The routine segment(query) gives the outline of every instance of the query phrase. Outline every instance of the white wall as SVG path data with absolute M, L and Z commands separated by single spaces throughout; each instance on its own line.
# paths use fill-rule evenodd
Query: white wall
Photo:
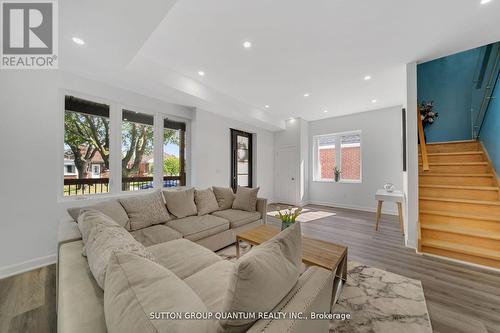
M 374 197 L 376 190 L 382 188 L 385 183 L 392 182 L 398 189 L 403 190 L 402 155 L 402 145 L 401 106 L 394 107 L 316 121 L 309 122 L 309 147 L 313 147 L 312 136 L 334 133 L 356 130 L 362 130 L 362 183 L 346 183 L 318 182 L 314 181 L 310 170 L 309 198 L 311 203 L 371 211 L 376 211 L 376 202 Z M 385 203 L 383 207 L 385 213 L 397 214 L 395 204 Z M 310 169 L 311 171 L 313 167 L 311 156 Z
M 192 122 L 192 150 L 191 154 L 193 162 L 192 175 L 192 184 L 197 187 L 202 188 L 213 186 L 230 186 L 230 163 L 231 159 L 230 140 L 230 129 L 237 129 L 253 134 L 254 155 L 253 174 L 253 187 L 260 187 L 259 196 L 267 198 L 272 202 L 274 195 L 273 172 L 274 168 L 274 137 L 273 132 L 261 129 L 200 109 L 196 109 L 194 118 Z
M 60 71 L 41 71 L 2 71 L 0 75 L 0 224 L 0 277 L 54 262 L 56 250 L 57 230 L 60 219 L 66 214 L 65 209 L 71 206 L 81 206 L 108 198 L 103 197 L 86 200 L 68 201 L 60 198 L 61 161 L 63 116 L 63 89 L 88 96 L 107 100 L 140 110 L 165 113 L 170 115 L 187 119 L 193 118 L 194 112 L 192 108 L 172 104 Z M 200 154 L 199 164 L 193 165 L 191 160 L 191 167 L 199 182 L 191 181 L 194 186 L 228 185 L 229 175 L 229 126 L 256 133 L 257 155 L 257 184 L 262 186 L 261 195 L 272 198 L 273 192 L 272 178 L 273 162 L 273 133 L 261 131 L 213 114 L 197 112 L 197 128 L 192 137 L 200 137 L 190 155 Z
M 406 76 L 407 83 L 406 88 L 406 92 L 407 128 L 407 171 L 405 175 L 406 214 L 405 219 L 405 239 L 407 247 L 417 248 L 418 238 L 418 161 L 418 151 L 417 108 L 417 64 L 414 62 L 406 65 Z
M 308 203 L 309 169 L 309 149 L 308 126 L 308 122 L 300 118 L 292 118 L 285 121 L 285 130 L 281 131 L 275 132 L 274 136 L 275 158 L 275 163 L 277 163 L 278 153 L 284 149 L 293 151 L 294 156 L 293 161 L 289 161 L 294 164 L 290 166 L 290 177 L 294 177 L 295 181 L 291 181 L 290 186 L 283 184 L 279 184 L 279 174 L 284 172 L 277 167 L 274 171 L 275 179 L 274 185 L 275 187 L 275 199 L 277 202 L 302 206 Z M 284 186 L 284 188 L 294 192 L 287 195 L 287 198 L 279 197 L 280 190 L 280 186 Z

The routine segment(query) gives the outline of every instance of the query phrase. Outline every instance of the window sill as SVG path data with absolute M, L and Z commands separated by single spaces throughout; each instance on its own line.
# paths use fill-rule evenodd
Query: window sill
M 361 184 L 362 182 L 362 180 L 341 180 L 337 182 L 333 181 L 335 180 L 318 179 L 314 179 L 313 182 L 324 183 L 333 183 L 350 184 Z
M 109 193 L 111 192 L 106 193 L 88 194 L 80 195 L 64 196 L 58 199 L 58 203 L 76 202 L 83 201 L 91 201 L 103 199 L 114 199 L 140 194 L 151 193 L 157 190 L 155 187 L 150 189 L 146 189 L 133 191 L 124 191 L 117 193 Z

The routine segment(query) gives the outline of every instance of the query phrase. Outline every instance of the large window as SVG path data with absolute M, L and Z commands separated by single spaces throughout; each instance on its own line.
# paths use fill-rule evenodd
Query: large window
M 165 117 L 163 124 L 163 187 L 167 187 L 184 186 L 186 183 L 185 161 L 186 131 L 186 123 L 174 121 Z
M 147 189 L 153 188 L 154 153 L 153 149 L 154 145 L 154 116 L 134 111 L 124 110 L 122 112 L 122 190 L 129 191 Z
M 110 170 L 109 166 L 110 138 L 109 120 L 110 112 L 109 105 L 89 101 L 71 96 L 65 96 L 65 102 L 64 125 L 64 196 L 105 193 L 110 191 L 109 184 Z
M 61 172 L 64 179 L 63 196 L 71 196 L 92 195 L 106 193 L 119 193 L 123 191 L 134 191 L 165 187 L 186 186 L 186 122 L 167 118 L 163 113 L 148 113 L 133 109 L 122 109 L 116 104 L 100 103 L 86 99 L 72 96 L 64 96 L 64 160 Z
M 361 182 L 362 161 L 361 156 L 361 131 L 354 131 L 352 132 L 339 133 L 317 136 L 313 137 L 313 144 L 314 148 L 313 155 L 314 173 L 312 178 L 316 181 L 335 181 L 335 167 L 341 171 L 339 181 L 344 182 Z

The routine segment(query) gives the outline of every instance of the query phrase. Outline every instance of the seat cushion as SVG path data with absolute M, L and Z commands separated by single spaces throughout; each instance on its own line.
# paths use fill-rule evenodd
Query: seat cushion
M 164 203 L 161 191 L 158 190 L 152 193 L 122 198 L 121 197 L 120 202 L 123 206 L 129 217 L 130 221 L 131 230 L 138 230 L 152 225 L 165 223 L 170 220 L 170 217 Z
M 136 332 L 152 333 L 165 332 L 208 332 L 209 322 L 204 320 L 171 320 L 159 317 L 151 317 L 151 313 L 166 312 L 178 313 L 193 312 L 207 312 L 207 308 L 191 288 L 168 269 L 148 260 L 131 254 L 118 252 L 111 256 L 106 279 L 106 288 L 104 294 L 104 309 L 107 327 L 109 332 L 131 333 Z
M 179 278 L 183 279 L 209 266 L 222 260 L 218 255 L 204 247 L 186 239 L 179 239 L 151 246 L 147 248 L 154 256 L 157 262 L 161 265 L 167 268 L 177 275 Z
M 234 263 L 226 260 L 222 260 L 192 275 L 184 280 L 200 298 L 207 307 L 210 312 L 220 312 L 222 309 L 222 305 L 225 294 L 234 270 Z
M 206 215 L 202 216 L 192 216 L 184 218 L 170 221 L 166 225 L 178 231 L 182 234 L 184 238 L 194 241 L 208 237 L 229 229 L 229 221 L 222 218 L 211 215 Z
M 134 231 L 131 231 L 131 235 L 139 242 L 145 246 L 150 246 L 161 243 L 166 242 L 173 240 L 182 238 L 182 234 L 175 230 L 171 228 L 164 225 L 154 225 L 149 227 Z
M 229 221 L 231 228 L 236 228 L 249 223 L 259 220 L 261 217 L 261 213 L 256 211 L 254 212 L 249 212 L 240 210 L 232 209 L 214 212 L 213 211 L 212 215 L 223 218 Z
M 89 209 L 97 210 L 103 213 L 112 219 L 126 229 L 130 230 L 129 218 L 126 212 L 121 204 L 116 200 L 111 200 L 102 202 L 93 205 L 81 207 L 70 208 L 67 210 L 70 216 L 76 221 L 77 221 L 81 211 L 84 210 L 91 210 Z
M 300 223 L 296 223 L 278 234 L 271 239 L 254 248 L 236 261 L 232 275 L 229 281 L 223 302 L 222 312 L 267 312 L 275 308 L 283 298 L 287 295 L 297 282 L 301 271 L 302 243 Z M 249 319 L 237 319 L 227 318 L 219 322 L 223 331 L 238 332 L 245 332 L 255 320 Z
M 255 188 L 250 188 L 238 186 L 232 206 L 233 209 L 237 209 L 252 212 L 256 211 L 257 195 L 258 195 L 259 187 Z
M 194 197 L 194 188 L 183 190 L 167 190 L 163 192 L 168 210 L 171 213 L 178 218 L 183 218 L 188 216 L 197 215 L 197 208 L 195 204 Z

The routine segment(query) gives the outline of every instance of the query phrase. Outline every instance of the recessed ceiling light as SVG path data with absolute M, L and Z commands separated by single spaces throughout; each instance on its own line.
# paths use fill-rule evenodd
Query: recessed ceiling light
M 378 101 L 376 99 L 371 99 L 373 100 L 370 102 L 375 103 Z
M 307 98 L 308 97 L 311 95 L 308 93 L 304 93 L 304 95 L 303 96 Z
M 199 72 L 198 70 L 198 75 L 200 76 L 204 76 L 205 74 L 205 72 L 200 70 Z
M 263 106 L 267 109 L 270 108 L 270 105 L 265 105 Z
M 325 110 L 322 112 L 327 113 L 328 113 L 328 110 Z
M 252 47 L 252 43 L 249 41 L 245 41 L 243 44 L 244 48 L 250 48 Z
M 73 42 L 79 45 L 84 45 L 85 43 L 85 41 L 80 38 L 76 37 L 72 37 Z
M 481 3 L 482 4 L 486 4 L 492 1 L 490 0 L 481 0 L 480 4 Z
M 370 75 L 366 75 L 364 78 L 365 81 L 367 81 L 371 79 L 371 76 Z

